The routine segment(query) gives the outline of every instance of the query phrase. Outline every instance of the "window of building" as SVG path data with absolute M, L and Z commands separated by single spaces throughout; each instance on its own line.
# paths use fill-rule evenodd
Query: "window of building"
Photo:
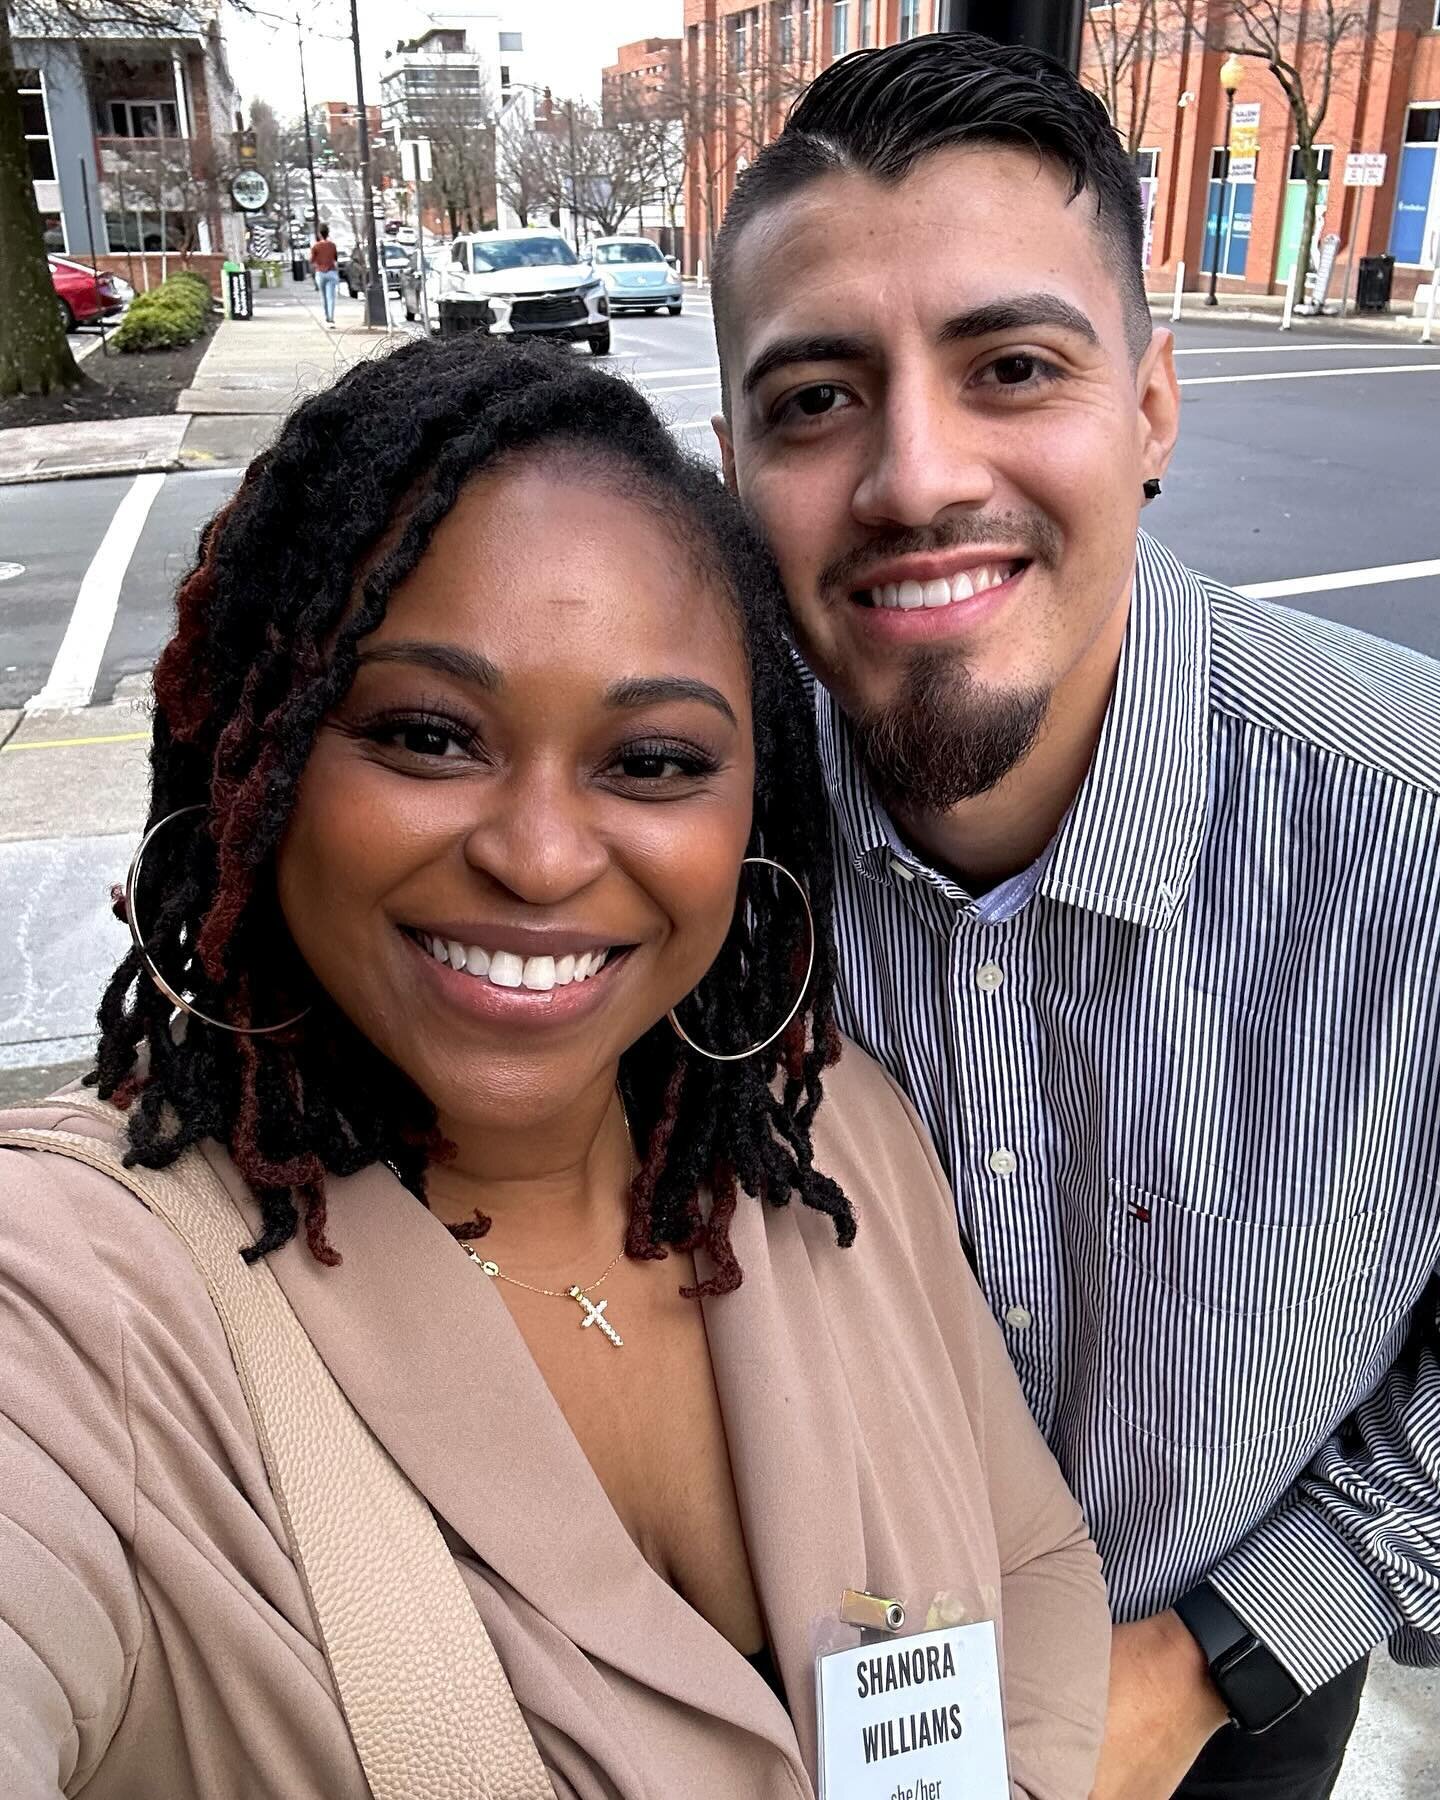
M 39 71 L 22 69 L 16 71 L 23 131 L 32 180 L 47 181 L 55 179 L 53 154 L 43 87 L 43 79 Z
M 744 73 L 749 65 L 751 47 L 759 37 L 759 12 L 757 8 L 752 8 L 744 12 L 731 16 L 731 68 L 733 73 Z
M 179 136 L 177 107 L 173 100 L 117 100 L 109 102 L 108 111 L 111 136 L 144 139 Z
M 62 217 L 58 211 L 41 211 L 40 216 L 46 251 L 53 254 L 64 254 L 66 247 Z
M 898 40 L 903 42 L 919 34 L 919 0 L 900 0 L 898 23 Z
M 523 34 L 519 32 L 512 32 L 500 31 L 499 36 L 499 52 L 512 54 L 523 53 Z
M 837 58 L 844 56 L 850 48 L 850 20 L 851 0 L 834 0 L 832 16 L 832 38 L 831 47 L 832 57 Z
M 1151 261 L 1160 151 L 1154 148 L 1142 148 L 1135 152 L 1134 161 L 1141 198 L 1143 223 L 1142 268 L 1149 269 Z
M 1159 149 L 1140 149 L 1135 152 L 1135 165 L 1137 177 L 1141 182 L 1154 181 L 1158 175 Z
M 873 0 L 858 0 L 859 10 L 859 28 L 858 47 L 863 48 L 873 47 Z
M 1318 179 L 1322 182 L 1330 181 L 1333 150 L 1329 145 L 1318 145 L 1314 147 L 1318 165 Z M 1287 179 L 1292 182 L 1303 182 L 1306 178 L 1299 146 L 1292 146 L 1290 153 L 1288 173 Z
M 813 47 L 812 32 L 812 13 L 811 0 L 799 0 L 799 33 L 798 52 L 802 67 L 811 59 Z
M 181 253 L 194 248 L 198 240 L 194 219 L 188 213 L 168 212 L 162 215 L 156 211 L 128 208 L 123 212 L 107 211 L 105 215 L 107 245 L 110 253 L 133 252 L 160 252 Z
M 508 65 L 500 65 L 499 71 L 500 83 L 502 89 L 507 88 L 511 85 L 511 73 Z
M 775 40 L 778 59 L 782 65 L 789 65 L 795 60 L 795 20 L 793 0 L 776 0 L 775 13 Z
M 1440 0 L 1436 0 L 1435 14 L 1433 24 L 1435 29 L 1440 30 Z
M 1218 230 L 1218 273 L 1223 276 L 1240 277 L 1245 276 L 1251 227 L 1254 192 L 1254 177 L 1225 179 L 1226 151 L 1224 145 L 1212 149 L 1202 272 L 1208 272 L 1217 263 L 1217 226 Z

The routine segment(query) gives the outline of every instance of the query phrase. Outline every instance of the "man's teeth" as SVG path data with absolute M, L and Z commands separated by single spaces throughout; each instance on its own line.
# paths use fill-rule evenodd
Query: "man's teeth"
M 872 601 L 877 607 L 905 610 L 937 608 L 968 599 L 1007 580 L 1015 567 L 1007 563 L 980 567 L 924 582 L 909 580 L 877 586 L 870 590 Z
M 465 946 L 454 940 L 444 940 L 425 933 L 416 933 L 419 943 L 439 962 L 505 989 L 544 992 L 585 980 L 599 972 L 609 958 L 610 950 L 604 949 L 556 958 L 549 955 L 525 958 L 503 950 L 490 953 L 475 945 Z

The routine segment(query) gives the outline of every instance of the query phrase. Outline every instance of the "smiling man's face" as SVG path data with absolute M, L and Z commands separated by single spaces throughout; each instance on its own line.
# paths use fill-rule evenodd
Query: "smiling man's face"
M 764 529 L 779 560 L 803 653 L 854 721 L 877 781 L 914 811 L 941 811 L 991 786 L 1021 759 L 1048 718 L 1110 680 L 1123 633 L 1143 480 L 1164 471 L 1178 416 L 1168 333 L 1157 333 L 1138 358 L 1116 253 L 1087 191 L 1071 203 L 1065 173 L 1026 149 L 987 145 L 932 153 L 895 184 L 852 172 L 824 175 L 751 220 L 734 245 L 721 331 L 729 416 L 717 423 L 728 476 Z

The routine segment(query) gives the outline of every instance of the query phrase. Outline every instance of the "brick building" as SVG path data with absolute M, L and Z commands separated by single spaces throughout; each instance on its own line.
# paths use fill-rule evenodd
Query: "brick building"
M 615 63 L 602 70 L 602 118 L 607 126 L 639 116 L 659 120 L 678 120 L 682 115 L 682 39 L 652 37 L 618 47 Z
M 838 55 L 936 30 L 978 28 L 1063 55 L 1102 93 L 1106 47 L 1129 42 L 1142 4 L 1155 20 L 1155 57 L 1132 57 L 1110 95 L 1118 127 L 1136 154 L 1147 211 L 1147 263 L 1152 290 L 1170 288 L 1183 261 L 1189 290 L 1205 284 L 1215 249 L 1226 104 L 1218 73 L 1237 35 L 1225 0 L 1122 0 L 1073 8 L 997 0 L 685 0 L 684 83 L 689 160 L 687 262 L 704 261 L 737 175 L 777 130 L 796 94 Z M 1332 232 L 1341 240 L 1330 295 L 1339 293 L 1352 236 L 1358 256 L 1388 252 L 1396 258 L 1394 302 L 1401 306 L 1428 288 L 1440 243 L 1440 0 L 1359 0 L 1365 27 L 1337 47 L 1329 111 L 1316 140 L 1323 182 L 1316 240 Z M 1283 293 L 1297 255 L 1305 198 L 1288 104 L 1265 63 L 1246 57 L 1235 101 L 1236 122 L 1257 129 L 1253 166 L 1236 159 L 1219 221 L 1219 292 Z M 1300 28 L 1302 63 L 1312 75 L 1317 69 L 1315 39 L 1325 0 L 1278 0 L 1283 14 Z M 1385 154 L 1384 184 L 1376 188 L 1344 188 L 1345 157 L 1352 151 Z
M 1187 289 L 1208 285 L 1219 223 L 1218 292 L 1284 293 L 1298 254 L 1306 192 L 1289 107 L 1278 82 L 1263 62 L 1245 56 L 1235 99 L 1235 121 L 1254 134 L 1254 156 L 1232 157 L 1232 178 L 1223 189 L 1225 96 L 1218 76 L 1228 47 L 1245 41 L 1227 21 L 1224 3 L 1191 6 L 1192 29 L 1174 29 L 1160 0 L 1158 56 L 1129 69 L 1115 109 L 1119 128 L 1136 150 L 1147 208 L 1149 281 L 1152 291 L 1171 287 L 1183 260 Z M 1440 0 L 1373 0 L 1361 9 L 1366 25 L 1335 47 L 1330 105 L 1316 140 L 1322 186 L 1315 245 L 1332 232 L 1340 242 L 1329 297 L 1338 297 L 1352 241 L 1357 255 L 1388 253 L 1396 258 L 1393 301 L 1404 305 L 1431 279 L 1440 231 Z M 1132 21 L 1137 0 L 1123 0 L 1115 7 L 1091 8 L 1081 66 L 1088 80 L 1103 89 L 1100 63 L 1112 24 L 1123 34 Z M 1302 39 L 1296 55 L 1313 94 L 1318 93 L 1323 53 L 1317 41 L 1324 0 L 1282 0 Z M 1383 184 L 1373 188 L 1343 186 L 1346 156 L 1354 151 L 1386 156 Z
M 1074 64 L 1079 53 L 1083 0 L 685 0 L 683 55 L 685 129 L 690 150 L 686 197 L 686 265 L 692 269 L 704 262 L 738 174 L 780 128 L 787 108 L 805 85 L 834 60 L 857 49 L 888 45 L 933 31 L 980 30 L 1005 41 L 1028 44 Z

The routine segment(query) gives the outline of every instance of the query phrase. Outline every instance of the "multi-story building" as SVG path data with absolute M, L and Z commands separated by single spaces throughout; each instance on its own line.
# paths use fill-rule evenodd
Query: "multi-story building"
M 229 178 L 237 164 L 233 135 L 240 125 L 237 94 L 226 62 L 218 0 L 191 0 L 190 8 L 163 28 L 112 22 L 82 37 L 60 22 L 15 39 L 21 105 L 37 203 L 49 247 L 123 274 L 139 286 L 151 285 L 182 260 L 218 285 L 219 262 L 245 251 L 245 219 L 230 197 Z
M 431 26 L 417 38 L 399 43 L 387 54 L 381 78 L 381 102 L 385 126 L 399 125 L 407 136 L 423 136 L 423 127 L 441 115 L 447 125 L 453 117 L 471 115 L 492 123 L 523 80 L 523 34 L 503 28 L 503 14 L 498 8 L 481 7 L 433 14 Z
M 316 147 L 321 153 L 328 151 L 346 160 L 353 160 L 357 150 L 358 138 L 358 109 L 355 98 L 319 101 L 312 109 L 311 120 Z M 372 143 L 379 138 L 382 131 L 382 109 L 378 104 L 367 103 L 365 110 L 367 129 Z
M 607 126 L 637 119 L 679 121 L 682 117 L 682 39 L 652 37 L 618 47 L 615 63 L 602 70 L 602 119 Z
M 1218 293 L 1283 294 L 1298 258 L 1307 189 L 1292 116 L 1281 87 L 1263 60 L 1242 56 L 1227 160 L 1225 93 L 1219 78 L 1229 47 L 1246 42 L 1221 0 L 1189 5 L 1157 0 L 1156 55 L 1129 61 L 1109 96 L 1121 135 L 1136 154 L 1146 207 L 1148 280 L 1153 292 L 1172 287 L 1183 262 L 1185 288 L 1207 286 L 1214 265 Z M 1352 254 L 1395 257 L 1393 304 L 1404 305 L 1429 288 L 1440 244 L 1440 0 L 1375 0 L 1334 48 L 1328 109 L 1315 141 L 1321 192 L 1312 247 L 1317 261 L 1326 237 L 1334 238 L 1329 298 L 1337 300 Z M 1325 0 L 1278 0 L 1289 43 L 1312 105 L 1325 80 L 1323 38 Z M 1119 0 L 1113 7 L 1091 9 L 1081 70 L 1104 93 L 1107 48 L 1133 28 L 1137 0 Z M 1378 186 L 1345 186 L 1347 159 L 1353 152 L 1382 157 Z

